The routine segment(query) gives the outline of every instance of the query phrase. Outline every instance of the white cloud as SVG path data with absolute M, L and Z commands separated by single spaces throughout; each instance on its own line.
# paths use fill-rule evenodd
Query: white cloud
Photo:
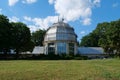
M 80 20 L 80 22 L 84 25 L 90 25 L 92 20 L 91 19 L 92 12 L 92 8 L 95 7 L 100 4 L 100 0 L 49 0 L 49 2 L 48 0 L 49 4 L 54 5 L 55 13 L 57 13 L 59 16 L 64 18 L 65 20 L 65 22 Z M 28 22 L 30 22 L 33 24 L 31 25 L 27 25 L 29 26 L 31 31 L 35 31 L 39 29 L 46 29 L 52 24 L 58 21 L 58 16 L 49 16 L 45 18 L 33 18 L 26 16 L 24 16 L 24 20 Z M 84 33 L 83 31 L 82 34 Z
M 53 4 L 55 0 L 49 0 L 48 2 L 51 4 Z
M 87 19 L 82 20 L 82 24 L 85 25 L 90 25 L 91 23 L 91 19 L 89 18 L 85 18 Z
M 32 25 L 28 25 L 31 31 L 35 31 L 39 29 L 46 29 L 52 24 L 56 22 L 57 22 L 58 18 L 57 16 L 49 16 L 45 18 L 33 18 L 26 16 L 23 17 L 25 21 L 32 22 L 33 24 Z
M 13 6 L 20 0 L 8 0 L 8 2 L 9 6 Z
M 62 17 L 64 17 L 66 21 L 71 21 L 82 20 L 83 24 L 87 25 L 91 24 L 91 18 L 90 18 L 92 14 L 92 8 L 95 6 L 100 4 L 100 0 L 49 0 L 49 4 L 53 4 L 55 9 L 56 13 Z
M 81 31 L 80 34 L 85 34 L 85 31 Z
M 116 7 L 120 4 L 116 3 L 115 3 L 111 6 L 114 7 Z
M 9 17 L 10 22 L 16 22 L 20 21 L 20 19 L 14 16 L 13 15 L 10 19 Z
M 41 28 L 34 25 L 28 25 L 28 27 L 29 27 L 31 32 L 34 32 L 40 29 Z
M 80 22 L 84 25 L 90 25 L 92 20 L 91 19 L 92 11 L 93 7 L 97 7 L 100 3 L 100 0 L 49 0 L 49 2 L 48 0 L 49 4 L 53 5 L 55 10 L 55 14 L 56 12 L 59 16 L 64 18 L 65 20 L 65 22 L 80 20 Z M 50 25 L 51 24 L 52 24 L 58 21 L 58 16 L 49 16 L 45 18 L 33 18 L 26 16 L 24 16 L 24 20 L 28 22 L 31 22 L 32 24 L 33 25 L 29 25 L 31 31 L 34 31 L 38 29 L 47 29 Z M 28 1 L 30 0 L 26 0 Z
M 2 14 L 2 8 L 0 8 L 0 14 Z
M 27 21 L 32 21 L 31 17 L 26 16 L 22 17 Z
M 37 2 L 37 0 L 23 0 L 22 3 L 31 4 Z
M 37 2 L 37 0 L 8 0 L 8 4 L 9 6 L 13 6 L 20 1 L 25 4 L 31 4 Z
M 93 3 L 93 5 L 98 6 L 100 6 L 100 0 L 94 0 Z

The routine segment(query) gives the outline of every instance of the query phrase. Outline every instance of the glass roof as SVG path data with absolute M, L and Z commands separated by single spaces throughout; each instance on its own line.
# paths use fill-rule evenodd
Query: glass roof
M 57 22 L 59 23 L 54 23 L 47 31 L 45 36 L 44 41 L 48 41 L 55 40 L 53 41 L 58 40 L 65 40 L 76 41 L 77 39 L 77 35 L 75 33 L 73 28 L 69 26 L 69 24 L 62 22 Z

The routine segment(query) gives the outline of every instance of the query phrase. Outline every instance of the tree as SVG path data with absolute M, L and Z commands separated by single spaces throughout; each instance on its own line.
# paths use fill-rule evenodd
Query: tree
M 20 22 L 14 23 L 13 22 L 11 23 L 14 28 L 14 31 L 12 35 L 13 37 L 13 47 L 16 51 L 16 54 L 20 53 L 18 52 L 27 51 L 28 50 L 28 46 L 30 46 L 31 38 L 30 30 L 29 29 L 25 24 Z
M 99 23 L 96 28 L 97 29 L 93 30 L 94 31 L 90 33 L 82 38 L 80 45 L 82 46 L 91 47 L 96 47 L 100 46 L 102 42 L 105 42 L 103 40 L 107 39 L 105 38 L 106 36 L 106 34 L 105 34 L 109 25 L 109 23 L 107 22 L 103 22 L 105 23 Z
M 44 34 L 45 36 L 46 31 L 45 30 L 41 30 L 41 29 L 37 31 L 32 33 L 32 40 L 36 46 L 43 46 Z
M 107 41 L 106 35 L 108 34 L 106 34 L 108 27 L 109 29 L 109 23 L 107 22 L 102 22 L 104 23 L 99 23 L 96 28 L 93 32 L 96 34 L 97 34 L 98 38 L 98 45 L 102 47 L 103 47 L 104 51 L 108 53 L 111 53 L 109 49 L 109 45 Z
M 99 46 L 103 47 L 104 51 L 107 53 L 112 54 L 110 53 L 114 54 L 113 53 L 120 57 L 120 20 L 116 20 L 118 21 L 113 21 L 109 23 L 108 22 L 104 22 L 97 25 L 96 29 L 91 33 L 86 36 L 83 37 L 81 43 L 82 46 L 91 46 L 89 47 L 95 46 Z
M 9 19 L 5 16 L 4 15 L 0 15 L 0 48 L 2 52 L 3 50 L 4 54 L 7 54 L 8 50 L 12 47 L 12 38 L 11 40 L 12 36 L 13 28 L 11 24 L 9 23 Z
M 120 57 L 120 20 L 116 20 L 118 21 L 113 21 L 111 22 L 109 27 L 106 33 L 107 35 L 107 42 L 109 43 L 109 47 L 114 51 L 116 52 L 114 53 Z
M 113 21 L 109 23 L 106 25 L 106 30 L 104 31 L 104 35 L 102 35 L 102 36 L 99 40 L 99 45 L 104 48 L 105 52 L 109 53 L 109 54 L 113 53 L 111 54 L 115 53 L 115 54 L 120 56 L 120 47 L 119 49 L 120 43 L 120 33 L 119 35 L 120 29 L 120 20 L 116 21 Z M 105 27 L 105 26 L 102 25 L 101 27 Z
M 84 46 L 85 47 L 89 46 L 89 35 L 84 36 L 81 40 L 80 45 L 80 46 Z
M 104 37 L 106 35 L 105 32 L 106 32 L 108 27 L 109 27 L 109 23 L 107 22 L 102 22 L 104 23 L 99 23 L 96 28 L 92 33 L 94 33 L 100 38 Z
M 81 41 L 80 46 L 89 47 L 97 47 L 98 45 L 98 36 L 96 34 L 92 33 L 89 34 L 83 37 Z
M 31 40 L 31 34 L 29 29 L 25 24 L 20 22 L 14 23 L 12 23 L 14 22 L 10 23 L 8 18 L 6 16 L 2 15 L 0 15 L 0 52 L 4 52 L 4 54 L 8 54 L 6 53 L 10 51 L 10 49 L 15 49 L 17 54 L 20 52 L 25 51 L 31 51 L 34 46 L 34 44 Z

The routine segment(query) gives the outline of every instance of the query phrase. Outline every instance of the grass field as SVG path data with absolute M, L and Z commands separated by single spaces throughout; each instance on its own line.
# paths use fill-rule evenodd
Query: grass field
M 0 80 L 120 80 L 120 60 L 118 59 L 105 59 L 103 60 L 59 60 L 53 61 L 55 60 L 47 61 L 43 60 L 45 61 L 39 60 L 20 60 L 4 61 L 0 61 Z

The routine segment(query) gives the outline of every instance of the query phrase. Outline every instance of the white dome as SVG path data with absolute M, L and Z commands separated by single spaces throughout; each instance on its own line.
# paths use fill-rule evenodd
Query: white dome
M 77 37 L 75 33 L 73 28 L 71 27 L 66 23 L 62 22 L 57 22 L 59 23 L 54 23 L 47 31 L 44 39 L 45 43 L 47 41 L 59 41 L 63 40 L 64 41 L 69 41 L 67 40 L 72 41 L 76 42 L 77 41 Z

